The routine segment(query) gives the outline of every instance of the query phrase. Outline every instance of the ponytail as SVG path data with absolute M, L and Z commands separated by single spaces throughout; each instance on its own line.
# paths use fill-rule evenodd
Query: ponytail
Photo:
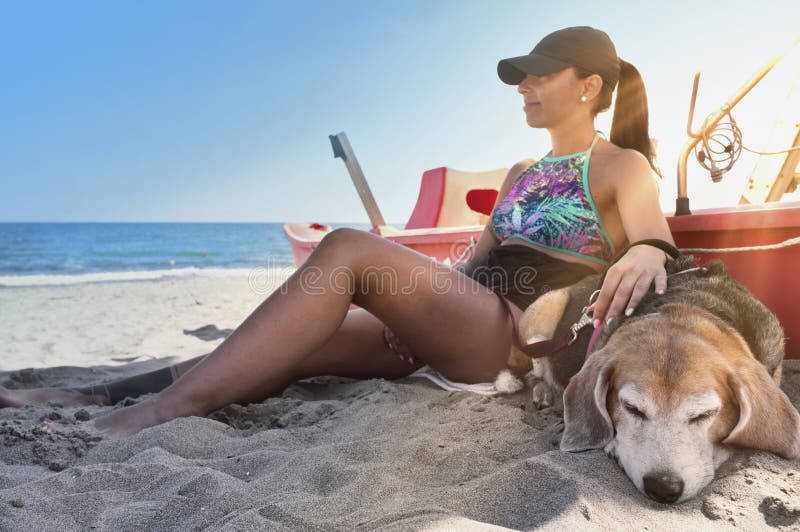
M 609 141 L 622 148 L 634 149 L 644 155 L 653 170 L 661 177 L 661 173 L 655 163 L 655 155 L 649 134 L 649 122 L 647 97 L 643 81 L 639 72 L 632 64 L 620 59 L 620 75 L 617 87 L 617 94 Z M 593 111 L 595 115 L 608 109 L 611 105 L 613 90 L 604 82 Z M 577 77 L 583 79 L 593 74 L 579 67 L 574 67 Z
M 616 100 L 610 135 L 610 141 L 619 147 L 634 149 L 644 155 L 653 170 L 658 171 L 654 161 L 655 155 L 649 135 L 649 124 L 647 96 L 642 78 L 639 72 L 632 64 L 620 59 L 620 78 L 618 83 Z

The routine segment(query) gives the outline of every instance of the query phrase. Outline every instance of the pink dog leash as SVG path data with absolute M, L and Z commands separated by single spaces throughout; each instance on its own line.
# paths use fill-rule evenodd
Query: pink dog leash
M 573 343 L 577 340 L 579 331 L 593 322 L 587 311 L 588 307 L 584 307 L 581 318 L 576 322 L 571 325 L 568 332 L 560 336 L 545 340 L 530 343 L 524 345 L 520 343 L 519 338 L 518 325 L 513 313 L 510 308 L 510 304 L 506 298 L 498 292 L 495 292 L 505 307 L 512 322 L 513 336 L 513 342 L 515 347 L 531 358 L 541 358 L 551 356 L 562 350 Z M 589 298 L 590 304 L 601 290 L 596 290 Z M 596 340 L 595 335 L 600 328 L 597 328 L 591 337 Z M 594 342 L 590 341 L 590 349 Z
M 601 323 L 601 325 L 595 329 L 593 331 L 588 344 L 586 353 L 585 358 L 588 359 L 592 353 L 594 349 L 595 344 L 600 335 L 600 334 L 604 327 L 604 323 Z

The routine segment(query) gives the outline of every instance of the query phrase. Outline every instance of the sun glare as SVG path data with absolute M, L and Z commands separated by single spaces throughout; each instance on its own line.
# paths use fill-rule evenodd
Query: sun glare
M 732 122 L 728 116 L 724 117 L 718 129 L 717 147 L 724 147 L 739 139 L 743 148 L 731 170 L 722 176 L 720 182 L 713 182 L 709 172 L 700 166 L 694 156 L 690 155 L 688 163 L 688 192 L 693 209 L 738 204 L 743 194 L 750 193 L 748 203 L 762 203 L 787 158 L 786 152 L 763 155 L 753 152 L 779 152 L 792 147 L 800 130 L 800 48 L 798 39 L 780 55 L 773 52 L 773 58 L 780 60 L 729 113 L 742 138 L 737 139 L 724 124 Z M 725 104 L 770 61 L 770 54 L 765 53 L 762 63 L 742 65 L 739 75 L 741 82 L 738 86 L 721 83 L 711 75 L 701 74 L 697 103 L 692 128 L 696 133 L 710 114 L 720 111 Z M 667 182 L 676 180 L 677 155 L 688 138 L 685 133 L 680 145 L 669 146 L 669 153 L 662 147 L 659 157 Z M 688 96 L 685 109 L 674 118 L 685 127 L 688 111 Z M 788 202 L 797 196 L 796 192 L 781 199 Z M 675 205 L 666 205 L 662 196 L 662 205 L 671 210 Z M 692 86 L 687 86 L 688 95 Z

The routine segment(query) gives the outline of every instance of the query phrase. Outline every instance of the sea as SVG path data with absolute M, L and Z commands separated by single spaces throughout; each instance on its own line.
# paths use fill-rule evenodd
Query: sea
M 283 223 L 0 223 L 0 287 L 40 286 L 172 278 L 190 276 L 223 276 L 244 274 L 255 268 L 294 268 L 291 248 L 283 232 Z M 352 227 L 365 230 L 370 228 L 370 224 L 348 223 L 329 223 L 333 228 Z

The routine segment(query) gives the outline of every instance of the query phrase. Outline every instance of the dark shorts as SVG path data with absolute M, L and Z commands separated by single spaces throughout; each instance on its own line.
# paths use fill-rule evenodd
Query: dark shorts
M 572 285 L 581 279 L 598 272 L 587 266 L 554 258 L 531 247 L 519 244 L 510 244 L 493 248 L 489 253 L 485 262 L 477 267 L 470 277 L 523 310 L 546 292 Z M 389 327 L 384 326 L 384 342 L 388 348 L 396 353 L 400 359 L 412 365 L 421 363 L 407 344 L 403 343 L 400 339 Z

